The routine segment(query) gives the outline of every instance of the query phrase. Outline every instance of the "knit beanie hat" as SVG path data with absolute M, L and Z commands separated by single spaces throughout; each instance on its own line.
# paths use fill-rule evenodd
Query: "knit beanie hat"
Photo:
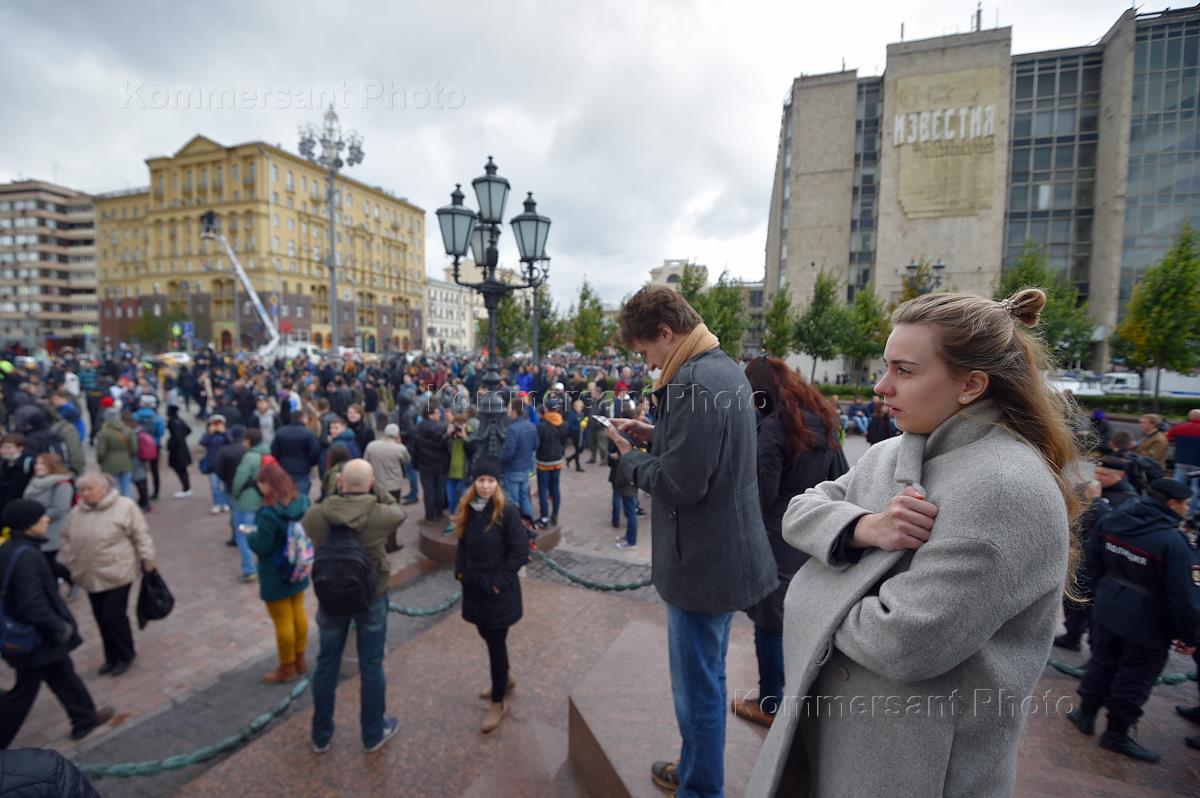
M 46 509 L 44 505 L 34 500 L 26 499 L 16 499 L 11 501 L 5 506 L 3 514 L 3 524 L 13 530 L 26 530 L 35 525 L 42 516 L 46 514 Z
M 501 464 L 497 459 L 487 456 L 482 456 L 475 461 L 472 465 L 471 472 L 472 481 L 482 476 L 490 476 L 499 480 L 501 473 Z

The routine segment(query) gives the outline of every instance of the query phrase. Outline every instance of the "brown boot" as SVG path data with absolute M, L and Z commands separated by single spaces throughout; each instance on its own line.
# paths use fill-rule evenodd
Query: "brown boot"
M 307 668 L 305 660 L 305 652 L 301 651 L 296 653 L 294 665 L 297 675 L 303 675 L 307 673 Z
M 507 691 L 512 691 L 517 685 L 515 679 L 510 671 L 507 678 Z M 491 688 L 489 687 L 480 692 L 479 697 L 482 699 L 486 699 L 490 700 L 492 693 Z
M 740 700 L 734 700 L 732 703 L 732 710 L 737 716 L 768 728 L 773 724 L 774 716 L 764 711 L 758 701 L 751 699 L 745 698 Z
M 481 732 L 484 734 L 489 734 L 495 731 L 499 726 L 507 711 L 506 703 L 502 702 L 492 702 L 481 724 Z
M 264 675 L 261 679 L 262 683 L 275 684 L 286 683 L 294 681 L 298 678 L 294 663 L 278 666 L 275 670 Z

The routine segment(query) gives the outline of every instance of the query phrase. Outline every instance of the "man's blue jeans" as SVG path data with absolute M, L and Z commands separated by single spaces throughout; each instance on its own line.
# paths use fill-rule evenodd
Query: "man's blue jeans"
M 415 500 L 419 495 L 420 482 L 419 481 L 419 474 L 415 468 L 410 464 L 404 464 L 404 472 L 408 479 L 410 487 L 410 492 L 409 496 Z
M 256 566 L 254 554 L 249 547 L 246 534 L 241 531 L 240 527 L 244 525 L 251 527 L 251 532 L 256 525 L 256 513 L 247 511 L 234 511 L 230 514 L 234 517 L 235 539 L 241 558 L 241 574 L 245 576 L 256 572 Z
M 213 507 L 229 506 L 229 499 L 225 494 L 222 481 L 216 474 L 211 473 L 207 475 L 208 477 L 212 498 L 212 503 Z
M 667 604 L 670 669 L 674 704 L 682 745 L 677 772 L 681 783 L 675 794 L 681 798 L 715 798 L 723 795 L 725 729 L 727 709 L 725 665 L 733 613 L 710 614 L 690 612 Z
M 292 477 L 298 495 L 308 497 L 311 487 L 311 471 L 300 477 Z
M 614 487 L 612 491 L 612 522 L 614 526 L 619 526 L 622 508 L 627 522 L 627 528 L 625 539 L 629 545 L 636 545 L 638 531 L 637 496 L 622 497 Z
M 561 475 L 561 468 L 552 470 L 537 470 L 537 478 L 540 518 L 558 517 L 561 503 L 560 479 Z
M 451 515 L 457 513 L 460 500 L 465 490 L 465 480 L 461 479 L 448 479 L 446 481 L 446 492 L 448 503 L 449 511 Z
M 127 498 L 132 498 L 132 470 L 114 475 L 114 479 L 119 492 L 123 496 Z
M 319 652 L 312 680 L 313 704 L 312 737 L 314 744 L 322 747 L 332 739 L 335 730 L 334 713 L 338 673 L 346 640 L 352 619 L 356 630 L 360 676 L 360 719 L 362 743 L 366 749 L 381 741 L 383 733 L 386 692 L 383 664 L 387 626 L 387 596 L 379 598 L 364 614 L 356 616 L 331 616 L 318 609 L 316 616 L 319 634 Z
M 533 517 L 533 508 L 529 497 L 528 484 L 528 471 L 503 473 L 501 477 L 501 487 L 506 499 L 513 502 L 524 514 Z

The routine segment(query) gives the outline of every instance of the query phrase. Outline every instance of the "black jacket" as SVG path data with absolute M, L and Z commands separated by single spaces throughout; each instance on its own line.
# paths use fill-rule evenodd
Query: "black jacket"
M 246 450 L 242 442 L 238 441 L 224 445 L 218 452 L 216 462 L 210 466 L 215 474 L 220 478 L 227 494 L 231 494 L 233 481 L 239 464 Z
M 10 561 L 19 551 L 25 550 L 16 563 L 5 600 L 6 611 L 15 619 L 33 625 L 41 635 L 43 645 L 28 654 L 4 654 L 4 659 L 15 669 L 30 669 L 43 667 L 65 657 L 82 642 L 77 631 L 77 624 L 58 592 L 56 579 L 40 550 L 43 541 L 28 537 L 21 532 L 15 532 L 7 543 L 0 547 L 0 581 L 7 570 Z
M 431 473 L 447 473 L 449 469 L 451 453 L 447 437 L 447 426 L 444 422 L 427 420 L 417 425 L 410 437 L 409 448 L 413 459 L 411 464 L 419 471 L 427 471 Z
M 354 436 L 360 452 L 365 452 L 367 445 L 375 439 L 375 433 L 365 417 L 349 425 L 350 430 Z
M 34 457 L 27 452 L 24 452 L 11 462 L 0 459 L 0 513 L 8 502 L 22 497 L 25 489 L 33 476 Z
M 815 447 L 798 455 L 794 454 L 776 414 L 759 419 L 757 455 L 759 498 L 764 524 L 775 562 L 779 581 L 778 587 L 764 599 L 746 611 L 756 625 L 770 631 L 783 631 L 784 600 L 792 578 L 808 559 L 808 555 L 787 543 L 782 536 L 782 518 L 792 498 L 823 481 L 836 479 L 848 470 L 848 465 L 840 446 L 829 447 L 826 424 L 815 413 L 803 412 L 805 423 L 816 439 Z
M 1085 557 L 1085 574 L 1096 586 L 1093 619 L 1117 636 L 1146 647 L 1165 648 L 1176 638 L 1194 645 L 1200 629 L 1200 559 L 1177 528 L 1181 519 L 1163 503 L 1145 496 L 1131 501 L 1101 519 L 1089 543 Z
M 169 436 L 167 441 L 168 465 L 173 469 L 184 470 L 191 464 L 192 460 L 187 442 L 187 438 L 191 431 L 190 427 L 177 415 L 168 416 L 166 427 Z
M 0 751 L 0 795 L 9 798 L 99 798 L 99 795 L 75 765 L 56 751 L 43 749 L 27 748 L 14 750 Z
M 669 384 L 656 390 L 657 414 L 650 453 L 631 452 L 621 457 L 621 472 L 652 495 L 652 579 L 664 601 L 690 612 L 712 613 L 733 612 L 754 605 L 778 587 L 777 569 L 762 520 L 758 485 L 756 415 L 751 388 L 742 368 L 717 347 L 695 356 L 682 365 Z
M 306 426 L 300 423 L 289 423 L 279 428 L 271 444 L 271 454 L 276 457 L 282 468 L 293 478 L 309 475 L 312 467 L 317 465 L 320 459 L 321 449 L 316 437 Z
M 542 463 L 554 463 L 562 461 L 565 455 L 565 446 L 570 434 L 565 422 L 555 425 L 543 416 L 539 422 L 537 429 L 538 445 L 535 455 L 536 461 Z
M 463 538 L 458 541 L 455 575 L 462 583 L 462 612 L 464 620 L 484 628 L 507 628 L 522 618 L 523 606 L 518 572 L 530 559 L 529 535 L 521 521 L 519 509 L 512 501 L 506 501 L 499 525 L 492 525 L 493 504 L 490 500 L 481 512 L 468 508 L 470 515 Z
M 1119 508 L 1129 501 L 1139 497 L 1138 492 L 1128 480 L 1123 478 L 1118 482 L 1110 487 L 1102 489 L 1101 498 L 1105 499 L 1113 509 Z
M 222 415 L 225 419 L 226 423 L 226 430 L 230 429 L 234 426 L 244 425 L 245 421 L 241 411 L 235 406 L 227 401 L 226 403 L 217 407 L 214 413 Z

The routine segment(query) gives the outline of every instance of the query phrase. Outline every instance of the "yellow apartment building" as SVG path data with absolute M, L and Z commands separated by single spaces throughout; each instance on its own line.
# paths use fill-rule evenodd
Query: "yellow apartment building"
M 215 211 L 220 231 L 226 237 L 285 340 L 332 346 L 330 281 L 326 261 L 329 242 L 325 171 L 303 158 L 261 141 L 226 146 L 199 134 L 173 155 L 147 158 L 148 187 L 95 196 L 98 289 L 101 341 L 110 347 L 125 339 L 137 319 L 147 314 L 192 321 L 198 342 L 210 342 L 219 350 L 251 349 L 266 341 L 266 332 L 222 247 L 200 237 L 201 214 Z M 338 175 L 334 197 L 340 345 L 356 345 L 370 352 L 421 348 L 425 296 L 424 209 L 381 189 Z

